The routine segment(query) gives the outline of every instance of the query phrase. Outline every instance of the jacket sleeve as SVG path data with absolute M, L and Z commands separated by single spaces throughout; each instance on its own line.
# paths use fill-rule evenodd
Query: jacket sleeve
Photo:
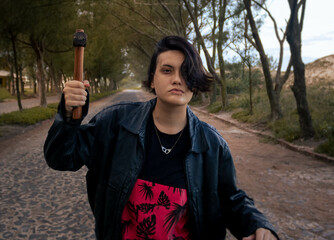
M 44 154 L 47 164 L 52 168 L 56 170 L 69 171 L 75 171 L 79 169 L 84 165 L 89 166 L 94 152 L 94 135 L 95 123 L 93 119 L 89 124 L 81 125 L 82 120 L 88 114 L 88 105 L 89 99 L 87 98 L 86 104 L 83 108 L 83 118 L 78 120 L 68 119 L 65 118 L 65 105 L 64 96 L 62 95 L 61 101 L 58 107 L 58 113 L 57 113 L 53 124 L 49 130 L 44 146 Z
M 226 216 L 225 221 L 226 226 L 230 231 L 237 239 L 241 239 L 255 233 L 256 229 L 260 228 L 264 228 L 268 229 L 279 239 L 278 235 L 276 233 L 274 228 L 260 211 L 256 209 L 255 205 L 253 200 L 247 196 L 245 192 L 237 187 L 236 180 L 236 173 L 232 157 L 227 143 L 223 140 L 223 147 L 221 151 L 220 172 L 220 182 L 221 198 L 224 216 Z

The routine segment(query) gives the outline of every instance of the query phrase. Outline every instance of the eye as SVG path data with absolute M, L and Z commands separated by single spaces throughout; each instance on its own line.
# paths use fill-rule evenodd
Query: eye
M 172 70 L 170 69 L 162 69 L 162 72 L 167 74 L 172 72 Z

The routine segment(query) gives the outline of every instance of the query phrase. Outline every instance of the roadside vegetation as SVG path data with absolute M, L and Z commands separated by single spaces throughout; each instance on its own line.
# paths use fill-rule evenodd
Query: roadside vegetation
M 48 104 L 46 108 L 44 107 L 35 107 L 27 109 L 23 109 L 22 111 L 16 111 L 9 113 L 7 113 L 0 115 L 0 125 L 10 125 L 14 124 L 26 126 L 24 125 L 30 125 L 35 124 L 41 121 L 52 118 L 54 117 L 57 111 L 57 108 L 58 104 L 56 103 L 51 103 L 53 104 Z M 115 90 L 113 91 L 108 91 L 100 93 L 91 94 L 90 97 L 90 102 L 92 102 L 108 96 L 113 94 L 118 91 Z M 4 97 L 1 90 L 0 97 L 0 99 Z
M 254 78 L 254 89 L 252 101 L 253 101 L 253 111 L 251 115 L 250 110 L 250 102 L 248 88 L 248 82 L 246 79 L 242 80 L 242 75 L 236 78 L 235 73 L 230 72 L 227 77 L 227 86 L 228 92 L 234 93 L 228 95 L 229 103 L 226 110 L 232 113 L 232 117 L 242 122 L 248 123 L 255 127 L 271 131 L 275 137 L 291 142 L 302 142 L 308 139 L 301 139 L 299 121 L 296 104 L 292 91 L 288 86 L 282 90 L 281 97 L 281 104 L 283 115 L 281 119 L 274 121 L 270 120 L 270 109 L 267 94 L 262 83 L 261 76 L 257 74 L 253 74 Z M 315 149 L 316 152 L 334 156 L 334 88 L 329 84 L 319 84 L 307 86 L 307 96 L 315 133 L 313 140 L 320 143 Z M 212 113 L 217 113 L 223 110 L 221 102 L 218 98 L 217 101 L 212 103 L 208 107 L 208 111 Z

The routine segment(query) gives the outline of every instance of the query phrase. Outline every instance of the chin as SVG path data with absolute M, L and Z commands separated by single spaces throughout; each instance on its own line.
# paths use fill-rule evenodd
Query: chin
M 191 98 L 190 99 L 186 98 L 181 98 L 183 99 L 177 98 L 179 99 L 170 99 L 168 102 L 173 105 L 178 106 L 182 106 L 186 105 L 190 102 Z

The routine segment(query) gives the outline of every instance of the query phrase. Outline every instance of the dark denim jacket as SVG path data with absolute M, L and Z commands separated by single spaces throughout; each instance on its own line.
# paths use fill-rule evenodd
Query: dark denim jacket
M 75 171 L 86 165 L 89 169 L 86 176 L 89 202 L 95 217 L 96 224 L 95 229 L 97 239 L 121 239 L 121 216 L 124 207 L 140 172 L 145 158 L 145 136 L 147 120 L 155 105 L 156 99 L 142 103 L 122 103 L 106 108 L 94 117 L 88 124 L 80 125 L 81 121 L 65 121 L 62 113 L 65 103 L 60 104 L 59 111 L 52 126 L 49 131 L 44 147 L 44 152 L 47 163 L 52 169 Z M 253 233 L 256 229 L 261 227 L 269 229 L 274 232 L 274 228 L 260 212 L 255 208 L 252 200 L 241 190 L 237 188 L 235 170 L 231 154 L 228 145 L 218 132 L 211 126 L 199 120 L 188 107 L 187 114 L 191 143 L 191 147 L 184 162 L 187 181 L 191 231 L 193 239 L 224 239 L 227 227 L 238 240 Z M 82 112 L 87 113 L 87 105 Z

